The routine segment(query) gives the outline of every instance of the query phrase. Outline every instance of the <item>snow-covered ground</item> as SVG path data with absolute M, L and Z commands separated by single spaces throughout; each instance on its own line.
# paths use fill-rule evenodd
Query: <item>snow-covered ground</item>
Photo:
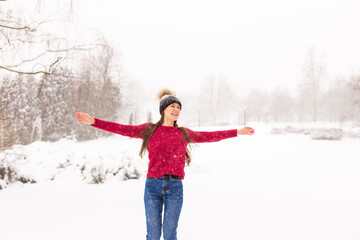
M 270 135 L 268 126 L 254 126 L 256 134 L 252 136 L 241 136 L 215 143 L 203 143 L 192 149 L 193 161 L 190 167 L 185 167 L 186 175 L 184 182 L 184 204 L 178 230 L 178 239 L 190 240 L 195 239 L 217 240 L 224 239 L 259 240 L 269 239 L 280 240 L 360 240 L 360 140 L 347 138 L 337 141 L 313 140 L 307 135 L 296 134 Z M 141 141 L 120 136 L 114 136 L 89 142 L 78 142 L 71 140 L 64 140 L 54 143 L 37 142 L 17 149 L 25 157 L 17 167 L 19 173 L 36 180 L 37 184 L 12 184 L 0 191 L 0 240 L 50 240 L 140 239 L 145 239 L 146 233 L 143 194 L 147 161 L 137 157 Z M 97 173 L 101 173 L 106 183 L 90 185 L 92 168 Z M 136 172 L 142 174 L 141 178 L 124 181 L 125 176 L 131 176 Z M 214 127 L 201 130 L 214 130 L 219 128 Z

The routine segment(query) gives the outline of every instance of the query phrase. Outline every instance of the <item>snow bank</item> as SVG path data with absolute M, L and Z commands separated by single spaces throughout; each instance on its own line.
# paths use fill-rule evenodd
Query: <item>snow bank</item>
M 288 125 L 285 127 L 275 127 L 270 130 L 270 134 L 278 135 L 291 134 L 299 134 L 310 135 L 313 140 L 340 140 L 344 137 L 353 138 L 360 138 L 360 129 L 356 128 L 346 127 L 336 127 L 334 126 L 322 127 L 318 125 L 310 126 L 295 126 Z
M 343 136 L 343 130 L 341 129 L 332 128 L 330 129 L 315 129 L 311 134 L 311 138 L 315 140 L 341 140 Z

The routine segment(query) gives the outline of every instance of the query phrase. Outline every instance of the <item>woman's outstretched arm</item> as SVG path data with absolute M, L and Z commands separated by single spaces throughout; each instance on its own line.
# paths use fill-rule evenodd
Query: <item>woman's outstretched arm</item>
M 199 143 L 208 142 L 216 142 L 225 139 L 235 137 L 239 135 L 250 135 L 254 134 L 254 129 L 253 129 L 249 127 L 247 127 L 240 129 L 236 129 L 220 131 L 213 131 L 209 132 L 199 131 L 193 131 L 189 129 L 186 128 L 186 130 L 193 142 Z
M 113 122 L 106 121 L 91 117 L 91 116 L 85 113 L 78 112 L 77 114 L 76 112 L 76 118 L 78 122 L 82 123 L 89 124 L 93 127 L 113 133 L 135 138 L 141 138 L 143 137 L 143 133 L 148 125 L 148 123 L 143 124 L 139 125 L 125 125 Z

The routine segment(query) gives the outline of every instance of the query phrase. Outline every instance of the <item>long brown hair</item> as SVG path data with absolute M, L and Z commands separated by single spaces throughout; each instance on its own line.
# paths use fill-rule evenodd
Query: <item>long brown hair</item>
M 160 120 L 156 123 L 150 123 L 143 133 L 143 142 L 140 151 L 140 157 L 144 157 L 143 156 L 146 150 L 148 150 L 148 146 L 149 140 L 157 128 L 163 124 L 164 120 L 164 113 L 162 113 L 161 116 Z M 186 131 L 184 127 L 179 127 L 176 120 L 175 122 L 174 120 L 174 126 L 182 132 L 182 140 L 185 144 L 184 140 L 188 143 L 192 143 L 191 138 Z M 191 161 L 191 157 L 190 150 L 191 146 L 187 144 L 186 151 L 186 161 L 187 165 L 189 165 Z

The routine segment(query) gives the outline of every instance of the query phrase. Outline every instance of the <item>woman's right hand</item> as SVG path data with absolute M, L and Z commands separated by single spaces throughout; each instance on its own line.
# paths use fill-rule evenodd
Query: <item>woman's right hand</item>
M 95 123 L 95 119 L 89 115 L 85 113 L 79 112 L 77 113 L 76 114 L 76 118 L 78 122 L 86 124 L 90 124 L 91 125 Z

